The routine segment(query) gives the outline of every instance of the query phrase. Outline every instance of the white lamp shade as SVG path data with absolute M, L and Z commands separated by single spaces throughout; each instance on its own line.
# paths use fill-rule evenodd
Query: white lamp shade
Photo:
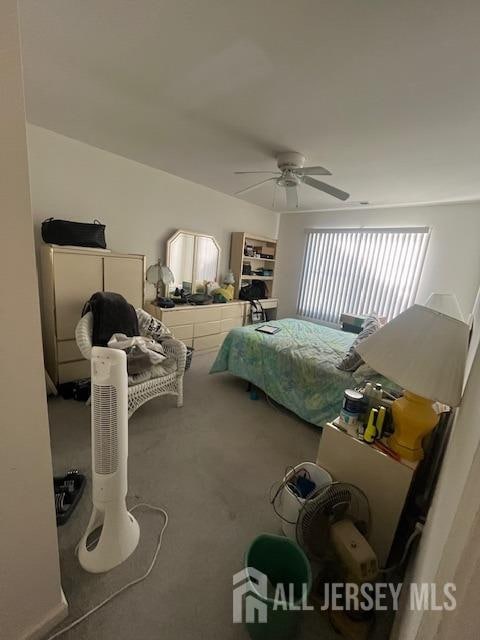
M 235 284 L 235 280 L 233 272 L 230 269 L 225 278 L 224 281 L 225 284 Z
M 371 367 L 403 388 L 422 397 L 454 407 L 460 405 L 468 345 L 469 328 L 464 322 L 424 306 L 414 305 L 402 313 L 357 346 L 356 350 Z
M 160 277 L 164 285 L 166 286 L 173 283 L 174 281 L 174 276 L 171 270 L 168 266 L 164 265 L 163 264 L 160 268 Z
M 444 314 L 450 316 L 459 320 L 464 321 L 464 318 L 457 299 L 453 293 L 432 293 L 428 299 L 425 306 Z

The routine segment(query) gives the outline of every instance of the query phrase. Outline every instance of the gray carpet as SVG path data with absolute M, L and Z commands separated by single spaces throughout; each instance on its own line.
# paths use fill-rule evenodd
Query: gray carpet
M 277 411 L 261 399 L 252 402 L 243 382 L 227 374 L 207 375 L 213 356 L 196 354 L 192 367 L 185 377 L 185 405 L 177 410 L 173 397 L 163 397 L 146 404 L 131 419 L 129 429 L 129 506 L 141 500 L 163 506 L 168 512 L 170 520 L 156 567 L 148 579 L 120 596 L 63 638 L 74 640 L 134 640 L 245 639 L 248 635 L 243 626 L 232 624 L 232 574 L 242 568 L 244 552 L 259 532 L 280 532 L 267 497 L 271 484 L 281 478 L 286 466 L 315 458 L 319 440 L 319 430 L 288 414 Z M 136 512 L 141 528 L 141 543 L 130 559 L 115 570 L 103 575 L 88 574 L 81 569 L 74 554 L 75 547 L 87 523 L 91 508 L 90 483 L 77 510 L 67 524 L 59 529 L 59 538 L 63 587 L 70 607 L 70 615 L 66 624 L 99 602 L 117 588 L 146 570 L 156 543 L 156 535 L 162 524 L 161 515 L 149 512 Z M 49 403 L 54 472 L 61 475 L 72 466 L 90 472 L 90 411 L 81 403 L 54 398 Z M 334 637 L 327 621 L 316 613 L 307 613 L 299 638 Z

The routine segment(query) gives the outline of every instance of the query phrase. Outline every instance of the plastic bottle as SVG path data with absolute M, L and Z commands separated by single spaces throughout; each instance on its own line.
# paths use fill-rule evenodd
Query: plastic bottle
M 365 430 L 363 438 L 365 442 L 370 443 L 374 441 L 377 434 L 377 430 L 375 424 L 379 413 L 377 409 L 373 408 L 372 407 L 369 417 L 366 429 Z
M 378 416 L 376 422 L 376 429 L 377 433 L 376 436 L 377 438 L 381 438 L 382 436 L 384 420 L 385 420 L 386 411 L 385 407 L 381 406 L 378 411 Z
M 383 395 L 382 385 L 380 383 L 376 383 L 375 385 L 374 392 L 374 397 L 379 400 L 381 400 Z

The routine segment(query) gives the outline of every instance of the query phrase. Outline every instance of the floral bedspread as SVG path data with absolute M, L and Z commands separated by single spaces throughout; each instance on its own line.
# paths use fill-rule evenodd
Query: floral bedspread
M 298 319 L 284 319 L 267 323 L 278 327 L 282 330 L 272 336 L 256 331 L 254 326 L 234 328 L 227 336 L 209 373 L 227 371 L 252 383 L 262 389 L 274 400 L 289 409 L 308 422 L 321 426 L 338 415 L 341 408 L 344 390 L 357 385 L 351 373 L 338 370 L 336 364 L 345 351 L 350 347 L 356 335 Z

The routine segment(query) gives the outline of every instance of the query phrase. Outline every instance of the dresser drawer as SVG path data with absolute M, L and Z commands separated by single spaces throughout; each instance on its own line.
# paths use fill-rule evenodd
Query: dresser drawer
M 221 310 L 217 307 L 211 308 L 199 306 L 200 307 L 175 310 L 162 313 L 161 319 L 167 326 L 172 327 L 182 325 L 218 321 L 221 319 Z
M 221 308 L 221 319 L 223 320 L 233 318 L 238 318 L 243 317 L 245 312 L 244 309 L 246 305 L 240 303 L 236 303 L 228 304 Z
M 90 360 L 81 360 L 79 361 L 71 362 L 58 365 L 58 371 L 59 383 L 71 382 L 72 381 L 84 378 L 90 378 L 91 374 Z
M 221 307 L 198 306 L 194 311 L 193 309 L 194 317 L 194 323 L 204 323 L 216 321 L 221 321 Z
M 215 321 L 207 322 L 200 322 L 195 324 L 193 328 L 194 334 L 193 332 L 194 337 L 200 337 L 215 334 L 220 332 L 220 327 L 221 323 L 220 319 Z
M 222 332 L 228 332 L 232 329 L 243 325 L 243 318 L 241 317 L 235 317 L 233 318 L 225 319 L 221 321 L 221 325 L 220 330 Z
M 189 324 L 187 325 L 180 325 L 172 327 L 172 332 L 175 338 L 181 340 L 185 340 L 193 337 L 193 324 Z
M 185 310 L 161 311 L 157 316 L 166 326 L 171 327 L 176 327 L 174 326 L 193 324 L 195 316 L 194 317 L 195 311 L 194 309 L 183 309 Z
M 57 342 L 57 346 L 58 362 L 63 363 L 84 359 L 77 345 L 75 340 L 69 340 L 67 341 L 61 341 Z
M 193 341 L 193 345 L 194 349 L 199 351 L 204 350 L 213 349 L 217 347 L 222 343 L 223 339 L 222 334 L 218 333 L 202 337 L 195 337 Z

